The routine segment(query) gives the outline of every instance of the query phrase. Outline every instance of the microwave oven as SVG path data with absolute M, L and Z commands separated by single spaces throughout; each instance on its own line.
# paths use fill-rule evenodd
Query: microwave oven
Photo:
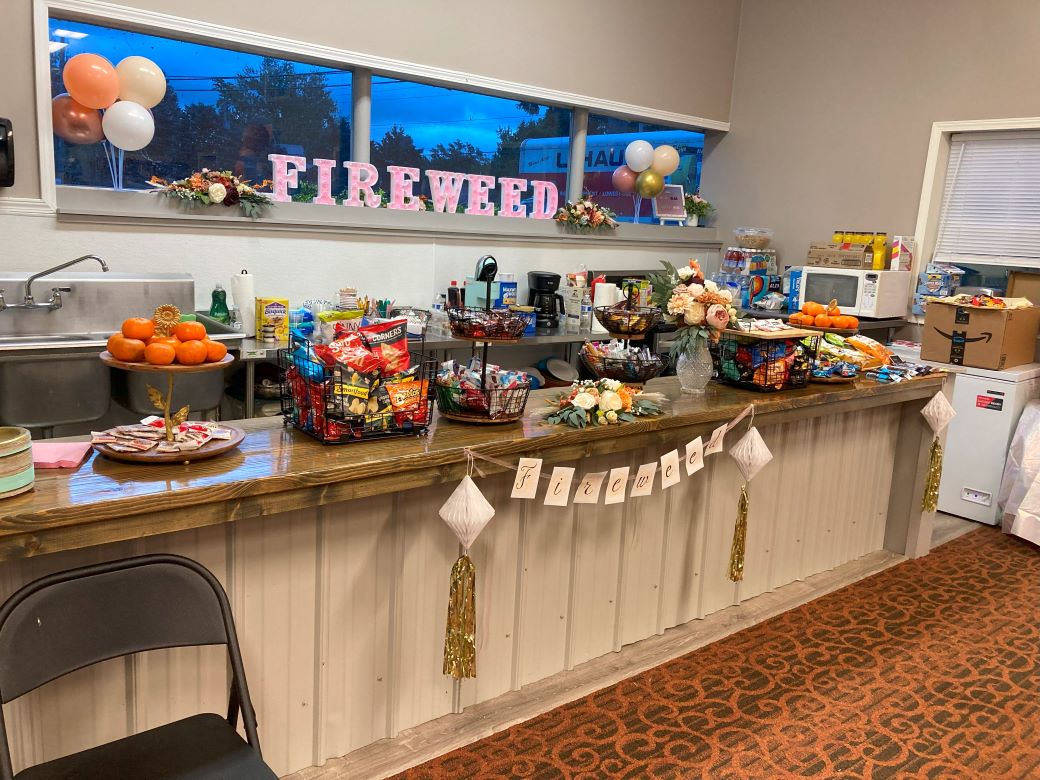
M 911 271 L 845 269 L 814 266 L 806 266 L 801 269 L 801 281 L 798 302 L 799 308 L 809 301 L 825 304 L 835 299 L 842 314 L 865 318 L 884 318 L 905 317 L 908 311 Z

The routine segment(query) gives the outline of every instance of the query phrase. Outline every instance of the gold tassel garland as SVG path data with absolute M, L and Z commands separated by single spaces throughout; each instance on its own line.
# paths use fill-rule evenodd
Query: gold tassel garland
M 938 437 L 935 437 L 930 448 L 930 457 L 922 504 L 922 511 L 931 512 L 936 511 L 943 463 L 943 449 Z
M 731 551 L 729 578 L 734 582 L 742 581 L 744 572 L 748 506 L 747 482 L 742 485 L 740 495 Z
M 457 559 L 452 568 L 450 578 L 450 590 L 445 639 L 443 666 L 443 674 L 459 679 L 476 676 L 475 632 L 476 628 L 475 599 L 475 567 L 468 555 L 464 554 Z

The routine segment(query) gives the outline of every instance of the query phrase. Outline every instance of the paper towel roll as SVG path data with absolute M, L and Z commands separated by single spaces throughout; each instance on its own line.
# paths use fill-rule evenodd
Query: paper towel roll
M 243 270 L 241 274 L 232 276 L 230 280 L 230 287 L 234 304 L 238 309 L 243 332 L 247 338 L 256 336 L 255 307 L 255 288 L 253 275 Z
M 618 289 L 614 284 L 608 283 L 599 283 L 594 286 L 593 293 L 593 307 L 606 306 L 612 305 L 617 302 L 617 297 Z M 594 315 L 592 325 L 592 332 L 599 334 L 608 332 L 599 322 Z

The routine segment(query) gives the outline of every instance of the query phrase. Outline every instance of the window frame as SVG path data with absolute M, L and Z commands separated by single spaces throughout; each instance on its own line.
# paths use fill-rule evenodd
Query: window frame
M 930 134 L 914 236 L 916 249 L 911 270 L 910 291 L 911 299 L 918 275 L 927 265 L 935 249 L 947 170 L 952 144 L 952 137 L 957 134 L 1002 131 L 1040 131 L 1040 117 L 950 121 L 933 122 Z M 920 324 L 924 321 L 923 316 L 910 313 L 909 321 Z
M 125 222 L 141 215 L 141 208 L 128 209 L 121 193 L 56 185 L 50 104 L 52 99 L 49 69 L 49 25 L 51 15 L 92 24 L 116 26 L 144 34 L 161 35 L 204 45 L 232 46 L 253 53 L 284 58 L 298 58 L 310 63 L 353 70 L 351 160 L 368 161 L 370 148 L 371 76 L 376 74 L 496 96 L 558 106 L 572 111 L 570 160 L 573 176 L 568 178 L 567 191 L 560 194 L 561 200 L 579 197 L 584 173 L 585 136 L 589 111 L 696 131 L 727 131 L 730 123 L 603 99 L 316 44 L 150 11 L 88 0 L 33 0 L 33 41 L 41 199 L 48 213 L 76 217 L 91 215 L 94 221 Z M 661 243 L 703 242 L 714 238 L 714 229 L 677 230 L 648 225 L 654 233 L 631 237 L 644 243 L 651 235 Z M 485 219 L 466 217 L 473 225 L 454 224 L 443 232 L 483 235 L 499 232 Z M 546 228 L 556 228 L 545 220 L 524 220 L 519 236 L 529 232 L 535 240 L 545 240 Z M 60 192 L 75 189 L 90 190 L 98 206 L 85 209 L 77 198 L 58 197 Z M 368 221 L 362 212 L 361 218 L 310 219 L 306 223 L 361 226 Z M 255 229 L 270 226 L 281 228 L 277 215 L 257 222 L 241 217 Z M 379 229 L 373 221 L 373 232 L 392 228 L 390 219 Z M 294 218 L 291 229 L 299 229 L 302 223 Z M 432 225 L 420 232 L 441 232 Z M 171 209 L 171 218 L 184 217 Z M 625 224 L 625 233 L 638 226 Z M 111 209 L 104 209 L 105 199 L 111 202 Z M 501 233 L 513 236 L 515 228 Z M 659 241 L 672 233 L 672 240 Z

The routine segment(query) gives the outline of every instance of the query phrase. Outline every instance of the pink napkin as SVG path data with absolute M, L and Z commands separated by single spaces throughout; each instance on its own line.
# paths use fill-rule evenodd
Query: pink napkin
M 35 467 L 43 469 L 52 468 L 74 468 L 81 464 L 91 448 L 91 444 L 87 442 L 76 442 L 70 443 L 33 441 L 32 446 L 33 462 Z

